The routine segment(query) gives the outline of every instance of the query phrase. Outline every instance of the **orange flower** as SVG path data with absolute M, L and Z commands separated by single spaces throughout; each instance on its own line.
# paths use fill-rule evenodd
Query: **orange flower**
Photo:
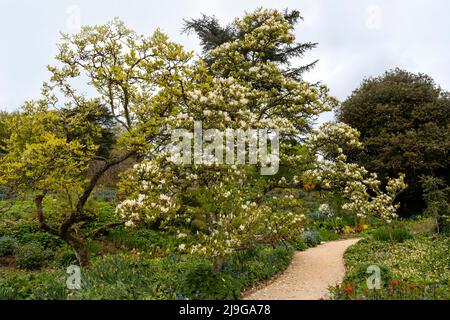
M 362 226 L 357 226 L 356 228 L 355 226 L 355 231 L 356 233 L 360 233 L 364 230 Z
M 353 291 L 351 287 L 346 287 L 345 289 L 344 287 L 344 292 L 347 294 L 351 293 Z
M 398 285 L 398 280 L 395 279 L 391 281 L 391 285 L 394 287 Z

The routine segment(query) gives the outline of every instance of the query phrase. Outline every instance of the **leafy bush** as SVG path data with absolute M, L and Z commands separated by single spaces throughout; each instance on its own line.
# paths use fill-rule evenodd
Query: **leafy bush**
M 244 251 L 237 252 L 225 261 L 222 271 L 229 274 L 239 279 L 243 289 L 254 285 L 260 282 L 260 281 L 268 279 L 277 273 L 285 269 L 290 263 L 294 251 L 294 247 L 281 245 L 275 248 L 269 246 L 259 245 Z
M 344 221 L 342 217 L 333 217 L 317 223 L 315 224 L 320 228 L 327 229 L 325 230 L 333 231 L 336 233 L 342 233 L 344 229 L 345 225 Z
M 28 243 L 38 243 L 47 249 L 53 249 L 62 245 L 63 241 L 59 238 L 55 236 L 45 232 L 34 232 L 32 233 L 24 233 L 21 237 L 21 238 L 20 242 L 25 244 Z
M 16 250 L 18 246 L 18 242 L 13 238 L 9 236 L 3 236 L 1 237 L 0 238 L 0 256 L 13 255 Z
M 413 235 L 420 235 L 425 236 L 433 234 L 435 230 L 435 222 L 433 218 L 428 216 L 421 215 L 419 216 L 418 216 L 413 219 L 409 219 L 402 222 L 403 225 L 410 230 Z
M 0 273 L 0 300 L 22 300 L 26 299 L 45 300 L 62 300 L 67 298 L 66 280 L 66 275 L 61 272 L 52 272 L 32 273 L 20 271 L 17 271 Z
M 410 232 L 407 228 L 401 227 L 394 227 L 391 232 L 392 232 L 392 239 L 396 242 L 403 242 L 408 239 L 409 239 L 413 238 Z M 389 232 L 386 227 L 381 227 L 376 229 L 375 229 L 373 233 L 373 237 L 375 240 L 382 241 L 390 241 Z
M 295 249 L 295 250 L 299 251 L 303 251 L 309 248 L 305 241 L 302 237 L 298 237 L 292 244 Z
M 337 240 L 339 239 L 339 235 L 336 233 L 322 228 L 318 230 L 320 238 L 323 241 L 332 241 Z
M 79 299 L 111 299 L 115 300 L 122 299 L 141 299 L 149 293 L 153 294 L 147 298 L 154 299 L 158 297 L 155 291 L 158 291 L 157 282 L 158 268 L 154 266 L 151 260 L 139 259 L 134 255 L 116 254 L 99 259 L 93 260 L 90 268 L 83 273 L 82 282 L 82 289 L 72 298 Z
M 67 246 L 64 246 L 63 248 L 58 251 L 55 257 L 54 262 L 56 266 L 61 267 L 67 267 L 71 265 L 77 265 L 78 263 L 77 259 L 73 250 L 73 249 Z
M 12 237 L 16 239 L 20 242 L 22 242 L 22 238 L 27 234 L 39 232 L 40 228 L 38 224 L 34 222 L 22 221 L 19 223 L 14 225 L 7 228 L 1 229 L 0 230 L 0 236 L 7 235 Z
M 314 247 L 320 244 L 321 241 L 320 236 L 317 230 L 313 229 L 308 229 L 301 234 L 301 237 L 304 241 L 309 247 Z
M 15 221 L 20 221 L 21 219 L 28 218 L 34 211 L 34 203 L 31 201 L 27 201 L 16 198 L 14 199 L 4 200 L 0 200 L 5 204 L 8 209 L 1 213 L 3 217 L 11 219 Z
M 328 218 L 330 218 L 334 216 L 335 214 L 328 204 L 326 203 L 322 203 L 318 208 L 318 209 L 309 213 L 309 216 L 315 220 L 322 221 Z
M 118 228 L 111 231 L 108 239 L 117 245 L 121 245 L 131 249 L 135 249 L 149 252 L 170 253 L 174 252 L 181 242 L 175 235 L 171 235 L 153 230 L 143 229 L 134 230 L 131 232 L 122 228 Z M 186 238 L 184 242 L 186 244 Z
M 230 274 L 222 272 L 218 273 L 212 272 L 210 265 L 202 264 L 196 268 L 187 272 L 186 276 L 181 285 L 183 295 L 190 299 L 203 300 L 211 300 L 215 299 L 222 300 L 240 299 L 240 293 L 242 286 L 238 278 L 234 277 Z
M 361 132 L 360 140 L 365 148 L 348 154 L 350 162 L 355 162 L 363 166 L 370 172 L 376 172 L 382 180 L 399 173 L 405 173 L 408 186 L 397 198 L 401 205 L 399 214 L 404 217 L 421 212 L 425 207 L 425 202 L 422 198 L 423 188 L 420 182 L 420 175 L 433 173 L 438 177 L 445 178 L 449 176 L 448 155 L 448 138 L 450 131 L 450 119 L 448 115 L 450 111 L 450 95 L 436 84 L 429 76 L 422 74 L 415 74 L 399 69 L 389 71 L 379 77 L 366 79 L 358 89 L 354 91 L 348 99 L 342 103 L 337 113 L 337 120 L 346 123 Z M 399 158 L 399 149 L 403 155 Z
M 16 261 L 19 268 L 25 269 L 29 270 L 38 269 L 47 264 L 53 256 L 53 252 L 49 249 L 45 249 L 41 244 L 37 243 L 30 243 L 21 247 L 18 252 L 16 257 Z

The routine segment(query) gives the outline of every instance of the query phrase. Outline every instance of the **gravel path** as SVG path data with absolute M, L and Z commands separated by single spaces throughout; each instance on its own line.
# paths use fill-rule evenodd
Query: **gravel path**
M 271 283 L 264 287 L 248 294 L 244 299 L 255 300 L 317 300 L 322 298 L 326 299 L 328 286 L 341 282 L 345 273 L 345 269 L 343 261 L 343 255 L 346 249 L 361 239 L 347 239 L 328 242 L 302 252 L 296 252 L 290 265 L 282 274 Z

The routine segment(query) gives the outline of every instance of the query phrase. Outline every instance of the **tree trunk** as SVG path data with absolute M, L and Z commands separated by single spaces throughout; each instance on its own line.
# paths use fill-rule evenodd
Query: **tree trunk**
M 36 195 L 34 200 L 37 214 L 38 221 L 42 229 L 51 234 L 58 236 L 67 242 L 74 250 L 79 263 L 81 267 L 85 268 L 89 266 L 88 256 L 85 241 L 86 240 L 81 237 L 74 236 L 71 230 L 74 224 L 83 220 L 84 218 L 84 207 L 92 192 L 100 179 L 107 170 L 116 165 L 121 163 L 126 160 L 135 155 L 136 151 L 130 151 L 117 158 L 106 162 L 102 168 L 98 170 L 90 180 L 80 197 L 76 206 L 76 209 L 71 212 L 64 220 L 58 229 L 55 228 L 47 224 L 44 214 L 43 204 L 43 200 L 46 195 L 46 192 Z
M 212 271 L 216 273 L 221 271 L 224 263 L 224 257 L 219 256 L 214 258 L 213 264 Z
M 83 239 L 77 238 L 71 235 L 67 235 L 66 239 L 65 239 L 74 250 L 75 254 L 80 265 L 80 267 L 85 268 L 89 267 L 89 262 L 87 250 L 85 243 Z

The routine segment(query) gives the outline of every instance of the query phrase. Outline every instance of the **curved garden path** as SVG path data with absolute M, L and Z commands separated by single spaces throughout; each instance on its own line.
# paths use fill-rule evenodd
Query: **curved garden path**
M 296 252 L 291 263 L 285 271 L 271 283 L 262 288 L 244 295 L 245 299 L 254 300 L 317 300 L 322 298 L 326 299 L 328 286 L 341 282 L 345 273 L 345 269 L 343 259 L 343 254 L 348 247 L 358 242 L 361 239 L 350 239 L 327 242 L 316 247 L 308 249 L 302 252 Z

